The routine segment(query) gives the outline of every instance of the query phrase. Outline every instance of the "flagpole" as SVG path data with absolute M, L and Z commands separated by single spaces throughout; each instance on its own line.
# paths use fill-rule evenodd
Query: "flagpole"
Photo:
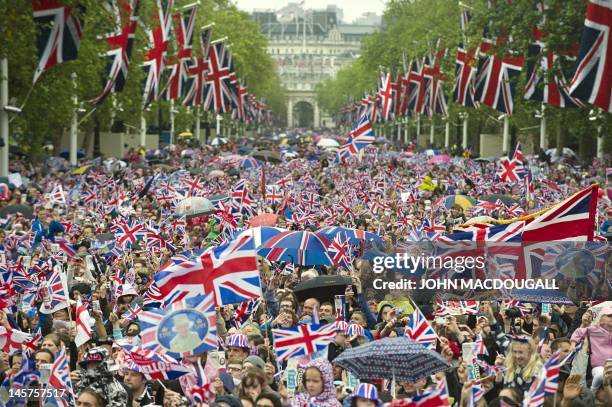
M 469 116 L 467 112 L 463 112 L 465 113 L 460 113 L 460 116 L 463 120 L 462 143 L 462 147 L 464 150 L 467 149 L 468 145 L 468 118 Z
M 0 147 L 0 175 L 5 177 L 9 175 L 9 120 L 7 108 L 8 102 L 8 62 L 6 57 L 0 60 L 0 136 L 2 143 L 2 147 Z
M 196 112 L 195 116 L 196 120 L 195 127 L 195 137 L 198 141 L 202 140 L 200 138 L 201 131 L 200 124 L 201 119 L 200 114 L 201 116 L 200 106 L 198 105 L 196 106 L 195 107 Z
M 174 134 L 175 130 L 174 115 L 175 111 L 174 110 L 174 101 L 172 98 L 170 101 L 170 110 L 169 114 L 170 126 L 170 138 L 169 143 L 172 144 L 174 143 Z
M 509 142 L 510 142 L 509 137 L 509 115 L 505 114 L 503 118 L 504 119 L 503 124 L 503 149 L 502 153 L 507 155 L 510 151 Z
M 70 141 L 69 158 L 69 162 L 71 166 L 77 166 L 77 146 L 78 124 L 78 98 L 76 94 L 76 83 L 77 75 L 74 71 L 71 76 L 74 89 L 74 92 L 72 97 L 73 107 L 71 123 L 70 132 Z
M 444 145 L 447 150 L 450 146 L 450 117 L 447 116 L 446 118 L 445 129 L 445 141 Z
M 545 112 L 545 105 L 543 102 L 541 106 L 540 129 L 540 148 L 544 150 L 546 150 L 548 146 L 547 145 L 547 136 L 546 134 L 547 130 L 546 125 L 547 127 Z
M 434 123 L 435 121 L 433 115 L 430 122 L 430 144 L 433 149 L 434 146 L 435 132 Z

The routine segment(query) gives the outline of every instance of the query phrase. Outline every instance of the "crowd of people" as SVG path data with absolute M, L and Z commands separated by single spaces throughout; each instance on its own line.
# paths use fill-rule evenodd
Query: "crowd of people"
M 156 151 L 130 151 L 123 159 L 83 160 L 77 169 L 56 158 L 37 163 L 16 159 L 11 162 L 11 176 L 0 184 L 1 309 L 0 314 L 0 402 L 4 405 L 75 405 L 81 407 L 185 406 L 206 405 L 238 407 L 323 406 L 438 406 L 612 406 L 612 311 L 610 278 L 603 272 L 586 281 L 589 297 L 572 296 L 573 303 L 532 303 L 492 298 L 474 301 L 471 309 L 460 306 L 449 312 L 443 297 L 416 298 L 404 290 L 381 294 L 368 285 L 373 268 L 362 244 L 355 244 L 342 265 L 306 265 L 258 257 L 262 294 L 255 302 L 216 307 L 217 349 L 165 363 L 174 367 L 157 369 L 150 365 L 138 313 L 155 306 L 149 291 L 157 273 L 180 254 L 218 247 L 251 226 L 251 218 L 273 214 L 271 227 L 315 232 L 327 227 L 346 227 L 376 235 L 380 251 L 389 251 L 407 241 L 434 241 L 441 236 L 464 231 L 470 220 L 490 224 L 543 210 L 593 183 L 600 183 L 595 234 L 605 237 L 612 215 L 612 188 L 607 182 L 605 162 L 524 155 L 523 161 L 532 178 L 532 190 L 522 182 L 498 182 L 496 161 L 448 155 L 443 151 L 417 152 L 413 145 L 396 150 L 389 144 L 376 144 L 350 162 L 337 162 L 334 153 L 317 147 L 314 136 L 291 145 L 269 140 L 239 140 L 222 146 L 194 148 L 175 144 Z M 421 312 L 436 333 L 432 348 L 448 367 L 413 382 L 384 378 L 363 381 L 334 361 L 347 350 L 386 338 L 403 337 L 413 312 Z M 273 330 L 316 323 L 335 325 L 335 336 L 324 351 L 282 361 L 275 352 Z M 298 284 L 332 274 L 350 279 L 343 292 L 347 307 L 340 315 L 332 298 L 314 295 L 304 298 L 293 291 Z M 539 402 L 532 400 L 533 383 L 548 375 L 551 360 L 561 360 L 556 383 Z M 182 216 L 180 202 L 191 197 L 208 197 L 215 208 L 207 213 Z M 466 361 L 465 344 L 479 344 L 476 358 Z M 133 239 L 129 230 L 146 230 Z M 84 308 L 91 319 L 79 319 Z M 90 334 L 82 341 L 78 334 L 84 330 Z M 254 152 L 268 150 L 263 159 Z M 502 199 L 483 199 L 494 194 Z M 62 286 L 69 296 L 62 299 Z M 294 367 L 298 377 L 288 374 Z

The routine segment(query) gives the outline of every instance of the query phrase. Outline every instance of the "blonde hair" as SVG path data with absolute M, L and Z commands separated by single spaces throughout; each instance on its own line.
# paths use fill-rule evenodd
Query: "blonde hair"
M 542 366 L 539 355 L 536 351 L 536 344 L 530 337 L 527 343 L 530 355 L 528 362 L 522 370 L 521 376 L 525 382 L 529 382 L 538 372 Z M 505 363 L 506 368 L 505 381 L 506 383 L 514 381 L 516 372 L 518 368 L 514 360 L 512 353 L 513 348 L 519 344 L 525 344 L 524 342 L 512 341 L 509 350 L 510 354 Z

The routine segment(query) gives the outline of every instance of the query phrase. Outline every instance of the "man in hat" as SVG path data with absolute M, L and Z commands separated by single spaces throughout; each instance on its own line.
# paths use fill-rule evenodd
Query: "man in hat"
M 245 359 L 249 356 L 250 352 L 248 343 L 248 339 L 245 335 L 241 334 L 232 334 L 227 339 L 227 345 L 226 354 L 227 360 L 234 359 L 239 359 L 243 361 Z

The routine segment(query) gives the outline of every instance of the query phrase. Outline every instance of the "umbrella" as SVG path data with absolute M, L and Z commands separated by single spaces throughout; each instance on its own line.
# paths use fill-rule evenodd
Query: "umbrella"
M 192 137 L 193 135 L 193 133 L 188 131 L 184 132 L 182 132 L 178 134 L 178 137 L 182 138 L 183 137 Z
M 209 200 L 205 198 L 201 197 L 190 197 L 183 200 L 177 205 L 176 212 L 177 216 L 196 216 L 200 215 L 213 213 L 215 210 L 213 203 Z
M 73 170 L 71 173 L 75 175 L 82 175 L 93 166 L 90 165 L 88 164 L 83 166 L 82 166 Z
M 559 157 L 557 153 L 557 148 L 554 148 L 546 150 L 546 154 L 551 157 L 551 162 L 555 162 L 559 161 Z M 572 149 L 565 147 L 562 150 L 562 158 L 565 157 L 576 157 L 576 154 Z
M 69 157 L 69 150 L 64 150 L 58 155 L 61 157 L 65 159 L 68 159 Z M 78 149 L 77 152 L 77 158 L 80 159 L 86 156 L 84 150 L 80 149 Z
M 485 195 L 480 199 L 487 202 L 491 202 L 496 203 L 499 199 L 504 205 L 508 206 L 511 206 L 517 203 L 516 199 L 510 196 L 501 194 L 488 194 L 490 195 Z
M 229 198 L 229 196 L 224 194 L 218 194 L 214 195 L 211 195 L 206 198 L 213 204 L 218 202 L 223 201 Z
M 274 237 L 283 232 L 285 232 L 288 230 L 280 228 L 265 226 L 260 226 L 258 227 L 254 227 L 237 232 L 232 238 L 232 240 L 238 239 L 244 236 L 252 236 L 254 240 L 255 246 L 257 249 Z
M 244 157 L 241 162 L 241 166 L 246 169 L 255 168 L 259 168 L 260 166 L 259 162 L 254 158 L 252 157 Z
M 430 164 L 443 164 L 449 162 L 451 159 L 451 157 L 447 155 L 436 155 L 429 159 L 428 162 Z
M 282 161 L 280 156 L 278 153 L 267 150 L 262 150 L 260 151 L 253 151 L 251 154 L 252 157 L 258 160 L 268 162 L 279 163 Z
M 462 195 L 452 195 L 444 197 L 444 206 L 449 209 L 456 204 L 460 206 L 464 209 L 467 209 L 472 207 L 477 203 L 475 199 L 468 196 Z
M 551 289 L 515 289 L 510 292 L 510 297 L 514 300 L 531 303 L 542 303 L 563 304 L 572 305 L 573 303 L 562 291 Z
M 382 238 L 374 233 L 351 228 L 343 227 L 328 226 L 316 232 L 332 240 L 339 234 L 344 233 L 345 236 L 348 237 L 350 244 L 358 244 L 362 241 L 377 241 L 381 242 Z
M 0 217 L 4 217 L 10 214 L 21 213 L 25 218 L 32 219 L 33 217 L 33 210 L 31 206 L 20 204 L 16 204 L 12 205 L 9 205 L 1 209 L 0 210 Z
M 449 366 L 439 354 L 430 350 L 421 344 L 407 337 L 388 337 L 353 348 L 347 349 L 334 359 L 334 363 L 346 369 L 361 380 L 392 379 L 399 381 L 414 383 L 437 372 L 446 370 Z
M 227 144 L 228 140 L 226 138 L 216 137 L 212 139 L 210 143 L 211 146 L 215 146 Z
M 225 175 L 225 172 L 221 170 L 213 170 L 207 175 L 211 178 L 221 177 Z
M 262 214 L 264 215 L 259 215 L 249 219 L 248 223 L 250 227 L 265 226 L 275 226 L 278 218 L 278 215 L 274 214 Z
M 339 143 L 335 140 L 330 138 L 321 138 L 316 144 L 317 146 L 322 148 L 339 147 Z
M 333 300 L 335 295 L 344 294 L 347 286 L 352 284 L 352 279 L 346 276 L 332 275 L 322 275 L 298 284 L 297 284 L 293 291 L 301 302 L 309 298 L 314 297 L 323 301 Z
M 334 265 L 327 251 L 330 241 L 322 235 L 316 233 L 304 231 L 287 231 L 277 235 L 273 238 L 267 241 L 258 252 L 261 255 L 271 261 L 284 262 L 301 265 Z
M 380 144 L 390 143 L 390 142 L 387 138 L 380 136 L 382 137 L 378 137 L 375 139 L 375 143 Z

